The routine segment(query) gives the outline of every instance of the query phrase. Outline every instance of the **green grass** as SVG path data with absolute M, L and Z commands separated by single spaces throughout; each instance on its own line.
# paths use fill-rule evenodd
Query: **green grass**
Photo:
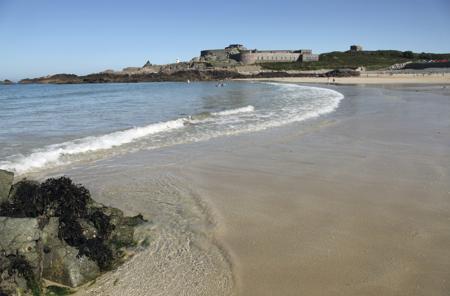
M 450 59 L 450 54 L 444 54 L 416 53 L 391 50 L 379 50 L 377 51 L 345 52 L 333 52 L 321 54 L 318 62 L 307 62 L 303 63 L 299 62 L 273 63 L 265 63 L 260 65 L 265 69 L 276 70 L 280 71 L 285 70 L 311 70 L 328 69 L 349 68 L 366 67 L 367 70 L 376 70 L 385 69 L 394 64 L 410 61 L 414 61 L 434 59 Z

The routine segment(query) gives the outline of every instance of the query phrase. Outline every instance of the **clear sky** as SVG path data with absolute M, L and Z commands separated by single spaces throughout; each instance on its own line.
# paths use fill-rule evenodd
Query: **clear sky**
M 0 79 L 18 79 L 58 73 L 86 74 L 107 69 L 118 70 L 127 66 L 142 66 L 148 59 L 153 63 L 173 63 L 177 57 L 185 61 L 199 54 L 200 49 L 213 48 L 222 48 L 231 43 L 241 43 L 249 48 L 266 49 L 287 49 L 310 48 L 319 53 L 337 50 L 347 50 L 350 44 L 360 44 L 366 49 L 392 49 L 431 52 L 450 52 L 450 0 L 379 0 L 375 1 L 357 0 L 290 0 L 286 1 L 278 0 L 181 1 L 163 0 L 153 1 L 51 0 L 0 0 Z

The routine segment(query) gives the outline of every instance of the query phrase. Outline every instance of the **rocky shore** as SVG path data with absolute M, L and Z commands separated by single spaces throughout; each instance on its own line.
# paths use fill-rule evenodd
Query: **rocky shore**
M 127 68 L 122 71 L 117 72 L 110 70 L 102 72 L 80 76 L 73 74 L 59 74 L 36 78 L 29 79 L 29 77 L 18 82 L 22 84 L 30 84 L 34 83 L 45 84 L 69 84 L 92 83 L 125 83 L 148 82 L 158 82 L 173 81 L 177 82 L 192 81 L 213 81 L 229 79 L 262 78 L 301 77 L 352 77 L 360 75 L 358 71 L 347 69 L 340 69 L 327 72 L 313 73 L 264 70 L 258 69 L 251 71 L 243 71 L 239 68 L 210 68 L 187 64 L 181 65 L 177 64 L 170 68 L 168 66 L 156 68 L 153 66 L 146 66 L 139 68 Z
M 51 178 L 42 183 L 25 179 L 13 184 L 14 174 L 0 169 L 0 295 L 54 295 L 71 292 L 76 288 L 93 280 L 103 272 L 114 269 L 130 256 L 135 248 L 145 242 L 145 238 L 138 239 L 135 234 L 135 228 L 146 223 L 142 215 L 127 218 L 121 210 L 103 205 L 94 201 L 91 197 L 89 191 L 81 185 L 75 184 L 68 177 Z

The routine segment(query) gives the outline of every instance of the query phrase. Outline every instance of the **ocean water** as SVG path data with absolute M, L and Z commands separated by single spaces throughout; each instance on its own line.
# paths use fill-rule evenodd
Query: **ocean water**
M 292 84 L 231 82 L 222 87 L 217 87 L 213 82 L 189 83 L 167 83 L 110 84 L 48 85 L 10 85 L 0 86 L 0 168 L 14 171 L 18 175 L 85 161 L 92 161 L 143 149 L 151 149 L 184 143 L 207 140 L 211 138 L 256 131 L 305 120 L 331 112 L 336 109 L 343 95 L 333 90 Z

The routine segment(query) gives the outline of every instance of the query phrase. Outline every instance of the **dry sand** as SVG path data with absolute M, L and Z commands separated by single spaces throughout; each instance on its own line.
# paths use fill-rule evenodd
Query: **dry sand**
M 218 270 L 221 258 L 207 255 L 210 246 L 200 249 L 203 258 L 211 258 L 205 266 L 204 259 L 182 253 L 183 265 L 178 265 L 177 257 L 162 258 L 158 261 L 140 256 L 110 276 L 106 275 L 90 288 L 92 295 L 220 295 L 219 291 L 229 294 L 229 289 L 218 289 L 217 285 L 230 284 L 236 295 L 359 295 L 450 295 L 450 91 L 441 87 L 427 86 L 396 87 L 328 86 L 343 93 L 345 98 L 336 112 L 313 120 L 261 132 L 131 154 L 86 168 L 65 172 L 81 182 L 86 182 L 103 202 L 108 203 L 109 193 L 119 190 L 130 192 L 126 198 L 117 193 L 111 203 L 133 213 L 141 210 L 157 217 L 159 210 L 154 208 L 144 193 L 152 188 L 157 175 L 167 175 L 190 188 L 207 204 L 206 211 L 213 221 L 218 249 L 223 249 L 231 265 L 232 277 Z M 201 290 L 193 288 L 193 277 L 198 279 Z M 171 268 L 160 277 L 157 273 L 167 265 Z M 171 201 L 180 213 L 182 208 L 176 199 Z M 178 254 L 176 246 L 165 246 L 174 254 Z M 159 256 L 157 248 L 145 256 Z M 178 228 L 185 220 L 177 218 Z M 191 275 L 189 268 L 191 262 L 195 264 Z M 152 282 L 169 279 L 169 283 Z M 115 286 L 116 277 L 120 283 Z
M 299 77 L 279 78 L 263 79 L 265 78 L 255 79 L 250 79 L 255 81 L 258 80 L 266 81 L 267 80 L 281 82 L 304 83 L 316 83 L 325 84 L 330 83 L 339 85 L 358 84 L 434 84 L 450 84 L 450 73 L 436 73 L 414 74 L 395 74 L 391 75 L 389 74 L 367 73 L 363 73 L 358 77 L 336 77 L 333 83 L 333 78 L 327 79 L 329 78 Z

